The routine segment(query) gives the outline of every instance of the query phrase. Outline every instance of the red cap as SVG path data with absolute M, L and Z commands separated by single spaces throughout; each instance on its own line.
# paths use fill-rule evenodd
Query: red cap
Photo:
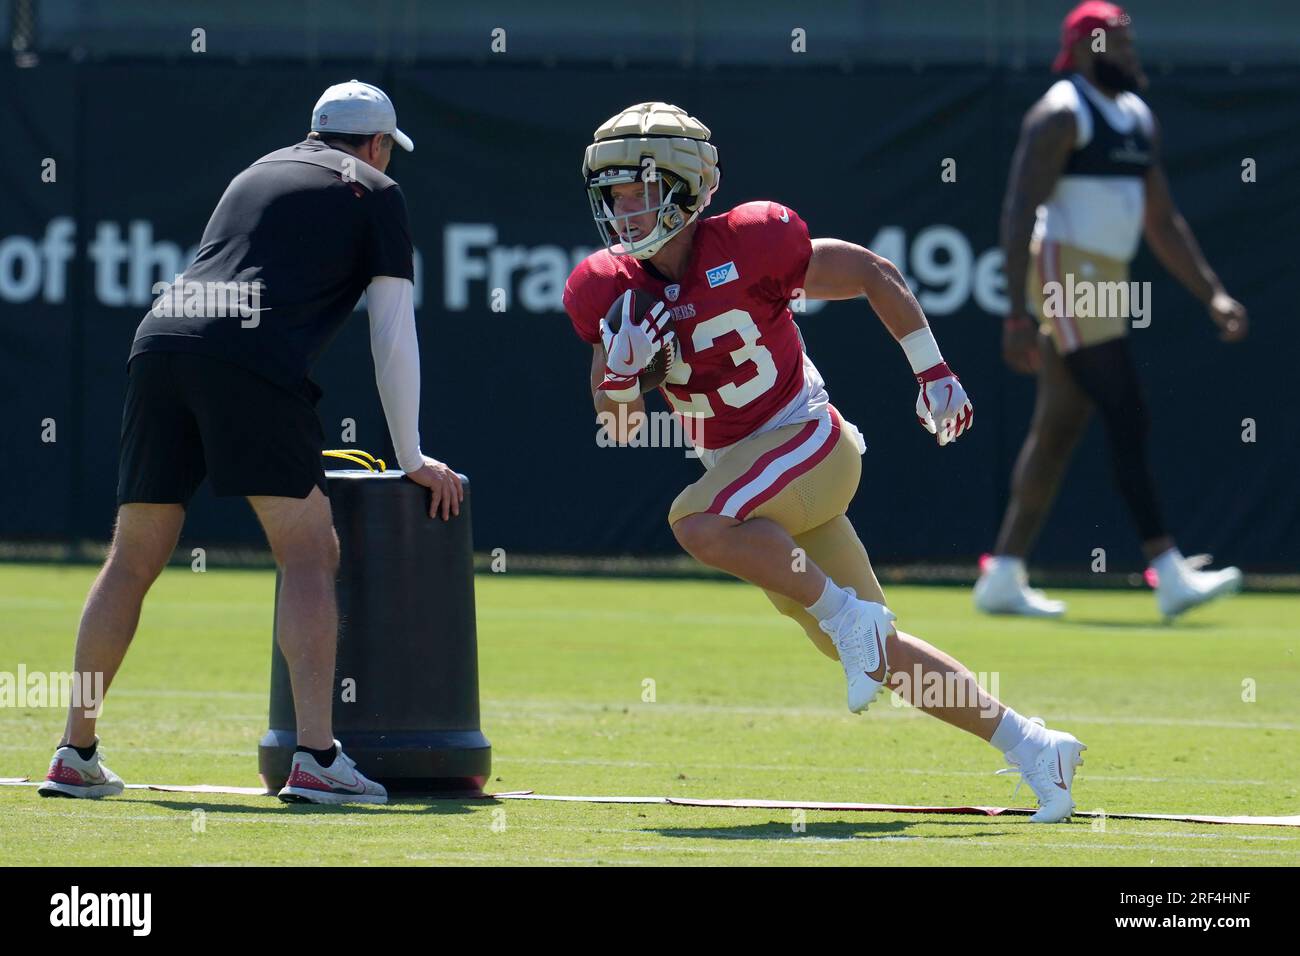
M 1063 72 L 1074 67 L 1072 52 L 1073 45 L 1081 39 L 1088 38 L 1093 30 L 1099 28 L 1104 29 L 1130 23 L 1130 16 L 1120 7 L 1104 0 L 1085 0 L 1068 13 L 1062 24 L 1061 35 L 1061 48 L 1052 65 L 1053 72 Z

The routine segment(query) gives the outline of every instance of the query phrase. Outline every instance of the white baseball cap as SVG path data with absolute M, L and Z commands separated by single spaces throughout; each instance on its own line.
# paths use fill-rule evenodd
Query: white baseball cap
M 379 133 L 391 134 L 398 145 L 408 152 L 415 148 L 412 140 L 397 128 L 395 109 L 389 97 L 378 87 L 355 79 L 328 87 L 316 103 L 312 113 L 311 130 L 322 133 L 374 134 Z

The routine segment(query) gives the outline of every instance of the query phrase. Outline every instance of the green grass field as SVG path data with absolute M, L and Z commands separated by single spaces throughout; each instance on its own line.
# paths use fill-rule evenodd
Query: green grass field
M 1002 757 L 985 743 L 881 697 L 864 718 L 844 710 L 842 673 L 748 586 L 721 582 L 546 578 L 488 574 L 476 579 L 483 728 L 495 748 L 491 789 L 553 794 L 674 796 L 927 804 L 1027 805 L 1028 787 L 1011 801 L 1012 777 L 993 777 Z M 132 791 L 105 801 L 40 800 L 31 787 L 0 787 L 0 861 L 38 865 L 437 864 L 1300 865 L 1300 829 L 1118 820 L 1039 826 L 1020 818 L 809 811 L 799 833 L 789 811 L 510 801 L 405 801 L 378 808 L 285 807 L 273 798 Z M 888 596 L 904 627 L 952 653 L 977 672 L 999 672 L 999 695 L 1012 707 L 1074 733 L 1090 747 L 1074 789 L 1080 811 L 1300 815 L 1299 596 L 1250 594 L 1192 613 L 1173 627 L 1159 625 L 1149 592 L 1070 592 L 1070 622 L 1049 623 L 976 617 L 965 588 L 893 587 Z M 129 782 L 256 785 L 256 745 L 266 726 L 273 573 L 210 569 L 204 574 L 169 568 L 146 603 L 142 625 L 99 725 L 109 764 Z M 0 567 L 0 671 L 70 669 L 74 629 L 93 568 L 9 565 Z M 0 709 L 0 777 L 42 776 L 65 719 L 58 709 Z M 655 680 L 655 703 L 642 702 L 644 679 Z M 1242 701 L 1246 679 L 1255 681 L 1255 701 Z

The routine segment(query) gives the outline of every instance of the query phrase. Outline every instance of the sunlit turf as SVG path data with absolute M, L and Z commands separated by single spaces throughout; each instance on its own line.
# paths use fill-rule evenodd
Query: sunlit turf
M 535 577 L 487 574 L 476 579 L 483 730 L 494 745 L 491 791 L 957 805 L 1026 805 L 1027 787 L 1013 800 L 1010 778 L 993 776 L 1002 758 L 985 743 L 881 697 L 862 718 L 843 709 L 843 675 L 753 588 L 727 582 Z M 39 800 L 31 787 L 0 787 L 0 861 L 33 864 L 495 864 L 1238 865 L 1300 865 L 1300 829 L 1112 819 L 1039 827 L 1022 818 L 810 811 L 801 820 L 789 811 L 493 800 L 403 800 L 381 808 L 284 807 L 275 798 L 138 791 L 105 801 Z M 952 653 L 975 671 L 997 676 L 997 693 L 1012 707 L 1074 733 L 1090 747 L 1074 790 L 1080 811 L 1300 815 L 1300 735 L 1299 596 L 1250 594 L 1193 612 L 1171 627 L 1160 624 L 1149 591 L 1064 592 L 1072 613 L 1061 623 L 977 617 L 963 588 L 893 587 L 887 596 L 903 627 Z M 256 785 L 256 745 L 266 726 L 273 572 L 169 568 L 150 595 L 136 641 L 105 708 L 100 730 L 109 764 L 130 783 Z M 0 672 L 69 670 L 76 623 L 93 568 L 3 564 L 0 568 Z M 0 708 L 0 777 L 41 776 L 64 723 L 60 710 Z

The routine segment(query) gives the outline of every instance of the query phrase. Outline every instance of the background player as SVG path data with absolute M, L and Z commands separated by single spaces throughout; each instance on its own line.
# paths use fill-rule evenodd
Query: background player
M 1173 201 L 1160 160 L 1160 132 L 1153 115 L 1137 93 L 1147 86 L 1122 9 L 1112 4 L 1090 0 L 1068 14 L 1062 27 L 1062 48 L 1052 68 L 1071 75 L 1057 83 L 1026 113 L 1004 203 L 1001 229 L 1010 306 L 1003 336 L 1004 357 L 1015 371 L 1037 374 L 1037 399 L 1029 432 L 1013 470 L 1011 496 L 992 557 L 986 561 L 973 595 L 977 608 L 989 612 L 1058 617 L 1066 606 L 1029 588 L 1024 561 L 1048 514 L 1071 456 L 1096 407 L 1105 426 L 1115 478 L 1158 582 L 1155 597 L 1166 618 L 1241 587 L 1241 572 L 1234 567 L 1208 573 L 1182 556 L 1162 519 L 1148 462 L 1148 413 L 1127 339 L 1129 317 L 1050 316 L 1045 311 L 1044 283 L 1128 282 L 1128 267 L 1142 235 L 1163 264 L 1206 308 L 1225 342 L 1239 341 L 1247 332 L 1246 310 L 1225 291 Z M 1095 51 L 1095 30 L 1104 39 L 1104 50 Z
M 617 440 L 627 441 L 630 413 L 644 410 L 637 377 L 664 345 L 677 349 L 663 392 L 697 448 L 707 472 L 674 501 L 668 518 L 677 541 L 697 559 L 760 586 L 780 612 L 798 622 L 820 650 L 844 665 L 850 711 L 861 712 L 886 684 L 917 707 L 993 743 L 1034 789 L 1041 807 L 1032 819 L 1046 823 L 1067 818 L 1073 811 L 1070 789 L 1083 746 L 1071 735 L 1047 729 L 988 697 L 963 665 L 916 637 L 896 630 L 868 557 L 845 513 L 860 478 L 864 442 L 857 430 L 831 405 L 824 383 L 805 352 L 789 306 L 791 298 L 850 299 L 864 294 L 903 350 L 920 385 L 916 416 L 944 445 L 960 436 L 973 422 L 972 404 L 943 359 L 920 308 L 895 266 L 865 248 L 833 238 L 810 241 L 806 225 L 792 209 L 773 202 L 747 202 L 720 216 L 699 218 L 719 185 L 717 154 L 706 126 L 669 103 L 641 103 L 601 124 L 582 166 L 594 217 L 605 246 L 573 269 L 563 299 L 577 334 L 592 345 L 591 385 L 597 414 L 613 413 Z M 602 317 L 630 289 L 646 290 L 672 313 L 673 328 L 639 315 L 612 333 Z M 912 680 L 923 674 L 958 690 L 956 700 L 925 706 Z

